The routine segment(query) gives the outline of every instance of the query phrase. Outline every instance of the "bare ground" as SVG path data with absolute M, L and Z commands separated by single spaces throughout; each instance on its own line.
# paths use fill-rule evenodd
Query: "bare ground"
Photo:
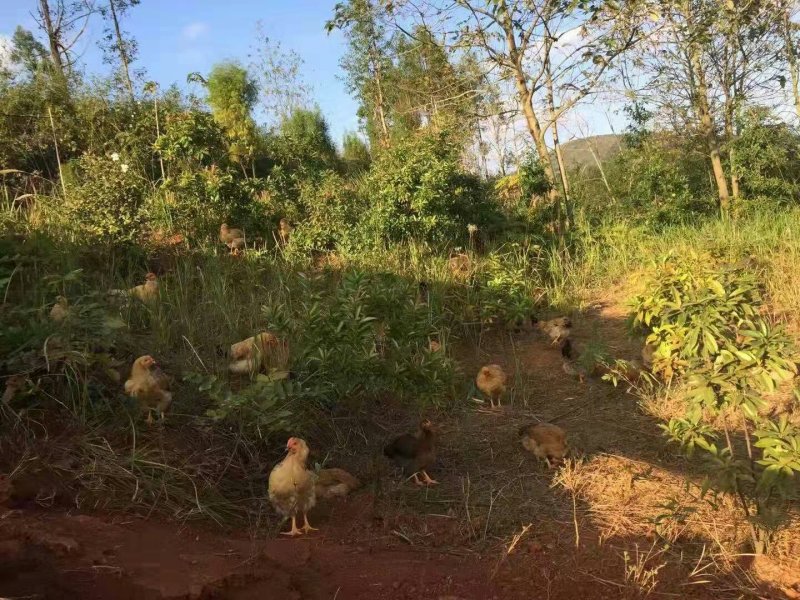
M 366 487 L 347 500 L 319 507 L 310 519 L 321 531 L 297 540 L 277 538 L 275 529 L 228 532 L 118 514 L 84 514 L 30 507 L 0 511 L 0 598 L 126 599 L 209 598 L 231 599 L 414 599 L 617 598 L 670 597 L 677 598 L 800 597 L 795 567 L 798 547 L 785 539 L 781 560 L 768 561 L 747 572 L 748 558 L 722 554 L 720 542 L 740 535 L 723 516 L 705 508 L 683 483 L 692 470 L 668 448 L 653 419 L 640 412 L 634 397 L 595 378 L 583 384 L 562 373 L 559 351 L 531 331 L 513 335 L 492 333 L 455 350 L 466 376 L 476 372 L 481 363 L 498 362 L 513 373 L 513 389 L 502 411 L 489 412 L 465 397 L 466 409 L 436 416 L 442 428 L 438 466 L 433 475 L 442 485 L 422 490 L 401 481 L 373 459 L 389 434 L 410 427 L 417 416 L 389 407 L 362 420 L 330 451 L 333 463 L 350 468 L 367 480 Z M 637 357 L 639 344 L 625 335 L 625 309 L 616 296 L 575 315 L 577 343 L 599 342 L 615 358 Z M 519 448 L 516 432 L 520 424 L 537 420 L 554 420 L 567 430 L 577 463 L 559 473 L 549 471 Z

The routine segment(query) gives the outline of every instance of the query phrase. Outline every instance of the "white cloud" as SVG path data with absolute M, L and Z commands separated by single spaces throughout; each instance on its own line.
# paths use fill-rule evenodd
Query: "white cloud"
M 184 40 L 193 41 L 205 35 L 209 30 L 209 26 L 206 22 L 193 22 L 183 27 L 181 35 Z

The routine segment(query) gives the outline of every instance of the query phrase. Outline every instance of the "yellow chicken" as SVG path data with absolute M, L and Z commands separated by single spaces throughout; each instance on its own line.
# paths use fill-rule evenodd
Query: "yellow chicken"
M 65 320 L 69 313 L 69 305 L 67 299 L 63 296 L 57 296 L 56 301 L 49 314 L 51 320 L 55 322 L 59 323 Z
M 476 385 L 483 395 L 489 399 L 493 409 L 496 401 L 498 407 L 500 407 L 500 399 L 502 395 L 506 390 L 507 376 L 502 367 L 496 364 L 490 364 L 481 368 L 476 378 Z
M 272 469 L 269 478 L 268 490 L 270 501 L 278 512 L 285 517 L 291 517 L 292 526 L 290 532 L 282 532 L 282 535 L 297 536 L 315 530 L 309 523 L 307 513 L 316 505 L 315 475 L 305 467 L 309 452 L 309 448 L 305 441 L 299 438 L 292 437 L 288 440 L 286 448 L 288 453 L 286 457 Z M 303 514 L 304 524 L 301 530 L 297 528 L 296 519 L 299 513 Z
M 472 270 L 472 261 L 469 255 L 461 252 L 453 252 L 448 261 L 448 267 L 453 275 L 460 278 L 464 278 L 468 276 Z
M 159 292 L 159 286 L 157 276 L 149 271 L 145 277 L 145 283 L 134 287 L 129 290 L 129 295 L 137 299 L 145 304 L 153 304 L 158 300 Z
M 543 321 L 539 321 L 534 318 L 533 321 L 535 327 L 551 339 L 552 343 L 556 344 L 568 338 L 571 334 L 572 322 L 568 317 L 559 317 L 552 319 Z
M 261 332 L 256 335 L 231 345 L 229 355 L 231 360 L 229 371 L 235 374 L 255 374 L 268 365 L 271 358 L 282 358 L 277 356 L 281 351 L 284 355 L 286 351 L 285 345 L 274 335 L 268 332 Z
M 330 468 L 328 469 L 322 469 L 318 472 L 315 484 L 315 493 L 317 498 L 328 499 L 336 497 L 344 497 L 361 486 L 360 480 L 345 470 L 338 468 Z
M 567 446 L 566 433 L 562 428 L 550 423 L 527 424 L 519 430 L 522 446 L 527 450 L 546 462 L 549 468 L 559 465 L 566 455 L 568 450 Z
M 147 423 L 151 425 L 153 421 L 151 411 L 156 409 L 162 421 L 165 419 L 165 413 L 172 401 L 172 395 L 169 391 L 170 381 L 161 370 L 151 355 L 144 355 L 134 361 L 129 379 L 125 382 L 124 387 L 126 393 L 138 401 L 141 409 L 147 412 Z

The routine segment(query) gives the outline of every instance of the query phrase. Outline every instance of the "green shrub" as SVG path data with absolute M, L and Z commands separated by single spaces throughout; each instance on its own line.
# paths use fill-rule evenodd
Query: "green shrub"
M 76 183 L 68 189 L 63 211 L 64 225 L 77 237 L 88 243 L 111 243 L 130 242 L 139 237 L 144 221 L 142 207 L 148 186 L 147 181 L 127 161 L 126 156 L 113 153 L 107 156 L 86 154 L 72 163 Z
M 467 235 L 466 225 L 471 222 L 480 226 L 494 217 L 495 209 L 488 202 L 483 184 L 474 176 L 463 171 L 459 159 L 459 150 L 445 133 L 422 132 L 415 136 L 409 136 L 386 149 L 375 159 L 361 191 L 370 207 L 362 223 L 362 234 L 366 239 L 394 242 L 410 239 L 464 245 Z
M 753 550 L 763 552 L 770 535 L 784 517 L 785 501 L 797 493 L 797 474 L 800 470 L 800 430 L 787 422 L 786 415 L 771 419 L 766 396 L 797 375 L 797 351 L 787 333 L 764 317 L 760 287 L 746 265 L 716 267 L 704 257 L 686 261 L 666 260 L 660 265 L 647 291 L 636 299 L 634 323 L 649 331 L 647 342 L 656 346 L 652 372 L 669 380 L 680 378 L 685 386 L 684 415 L 674 417 L 662 428 L 689 453 L 699 450 L 710 464 L 706 489 L 733 495 L 751 529 Z M 735 439 L 737 429 L 741 432 L 741 442 Z

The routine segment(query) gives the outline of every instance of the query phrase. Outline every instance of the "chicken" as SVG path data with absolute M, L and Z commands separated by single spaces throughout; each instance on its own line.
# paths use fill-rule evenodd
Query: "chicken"
M 572 321 L 567 317 L 558 317 L 553 319 L 543 321 L 539 321 L 532 317 L 533 325 L 550 338 L 554 345 L 568 338 L 571 333 Z
M 18 374 L 10 376 L 6 381 L 4 393 L 1 400 L 4 405 L 9 405 L 17 393 L 22 390 L 26 383 L 26 376 Z
M 244 232 L 240 229 L 236 228 L 230 228 L 227 223 L 223 223 L 220 227 L 220 231 L 219 238 L 222 243 L 227 245 L 235 239 L 244 238 L 245 236 Z
M 67 299 L 63 296 L 57 296 L 56 301 L 49 314 L 51 320 L 55 322 L 59 323 L 65 320 L 69 313 L 69 305 Z
M 154 273 L 148 272 L 145 278 L 145 283 L 137 286 L 129 290 L 131 296 L 136 298 L 146 304 L 152 304 L 158 299 L 159 289 L 158 279 Z
M 567 452 L 566 433 L 562 428 L 550 423 L 527 424 L 519 430 L 522 446 L 527 450 L 546 462 L 551 469 L 562 462 Z
M 418 305 L 428 304 L 430 295 L 428 282 L 424 281 L 420 281 L 418 285 L 416 301 Z
M 286 457 L 272 469 L 269 478 L 268 490 L 270 501 L 278 512 L 285 517 L 291 517 L 292 527 L 290 531 L 281 533 L 285 535 L 295 536 L 315 530 L 308 522 L 307 514 L 316 504 L 315 482 L 316 476 L 306 468 L 306 463 L 309 453 L 309 448 L 305 441 L 299 438 L 290 437 L 286 446 L 288 453 Z M 304 524 L 301 530 L 297 528 L 296 519 L 299 513 L 303 514 Z
M 407 476 L 410 472 L 415 485 L 434 485 L 438 483 L 429 476 L 427 470 L 435 461 L 436 456 L 435 449 L 435 429 L 430 420 L 424 419 L 420 424 L 416 434 L 404 434 L 393 439 L 384 449 L 384 455 L 401 467 Z M 422 482 L 419 478 L 420 473 L 423 477 Z
M 337 468 L 332 468 L 328 469 L 322 469 L 318 472 L 315 487 L 316 498 L 329 499 L 336 497 L 344 497 L 354 490 L 359 488 L 361 484 L 360 480 L 343 469 Z
M 453 252 L 448 261 L 448 265 L 451 272 L 454 275 L 458 277 L 464 277 L 468 276 L 472 269 L 472 261 L 469 255 L 462 252 Z
M 237 255 L 246 248 L 246 243 L 245 238 L 235 238 L 226 244 L 232 254 Z
M 144 355 L 134 361 L 129 379 L 125 382 L 124 387 L 126 393 L 138 401 L 141 409 L 147 412 L 147 423 L 151 425 L 153 421 L 151 411 L 156 410 L 163 422 L 165 413 L 172 401 L 172 395 L 169 391 L 170 383 L 169 379 L 158 366 L 152 356 Z
M 565 339 L 561 349 L 562 361 L 562 370 L 569 376 L 578 378 L 581 383 L 583 383 L 588 375 L 589 374 L 585 366 L 580 362 L 579 357 L 575 356 L 572 347 L 571 340 Z
M 266 367 L 272 358 L 283 345 L 276 336 L 268 332 L 261 332 L 256 335 L 231 345 L 229 355 L 231 360 L 229 371 L 235 374 L 253 374 L 259 372 L 262 367 Z
M 646 343 L 643 347 L 641 352 L 641 356 L 642 362 L 647 369 L 652 368 L 656 350 L 657 352 L 658 347 L 656 344 L 650 343 Z
M 506 390 L 507 376 L 502 367 L 496 364 L 490 364 L 481 368 L 476 378 L 476 385 L 483 395 L 489 399 L 492 408 L 495 408 L 495 401 L 500 407 L 500 399 L 502 395 Z
M 441 351 L 442 347 L 440 342 L 436 340 L 430 338 L 429 343 L 429 351 L 432 353 Z
M 281 244 L 286 245 L 294 228 L 291 224 L 288 219 L 282 218 L 279 223 L 279 227 L 278 232 Z

